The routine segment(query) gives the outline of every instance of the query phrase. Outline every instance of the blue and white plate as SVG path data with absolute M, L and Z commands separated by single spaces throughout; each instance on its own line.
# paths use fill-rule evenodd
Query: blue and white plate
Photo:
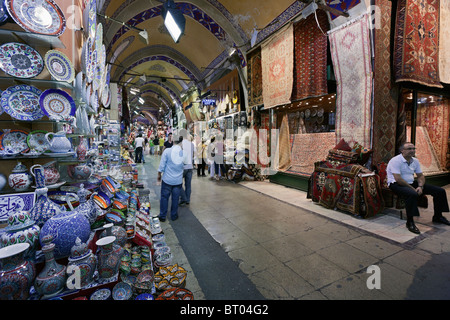
M 44 67 L 44 62 L 39 52 L 25 44 L 12 42 L 3 44 L 0 47 L 0 68 L 9 75 L 21 78 L 32 78 L 40 74 Z
M 45 55 L 44 61 L 46 66 L 52 77 L 59 81 L 73 82 L 75 76 L 75 72 L 74 67 L 72 63 L 68 57 L 63 53 L 57 50 L 49 50 Z
M 4 3 L 9 14 L 15 22 L 28 32 L 48 35 L 59 36 L 65 31 L 66 25 L 66 21 L 63 13 L 57 4 L 52 0 L 5 0 Z
M 76 109 L 76 105 L 72 97 L 66 92 L 62 90 L 58 89 L 46 89 L 41 95 L 39 101 L 40 106 L 44 113 L 51 119 L 62 120 L 67 119 L 75 115 Z
M 39 104 L 39 98 L 42 92 L 42 91 L 37 88 L 33 86 L 27 85 L 16 85 L 9 88 L 2 92 L 1 99 L 1 106 L 5 112 L 15 119 L 26 121 L 31 121 L 41 119 L 44 115 Z

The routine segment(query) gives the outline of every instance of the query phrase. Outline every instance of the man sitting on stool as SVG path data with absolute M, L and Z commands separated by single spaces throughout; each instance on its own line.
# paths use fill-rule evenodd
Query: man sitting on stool
M 435 186 L 429 184 L 425 184 L 425 177 L 422 172 L 418 159 L 414 157 L 416 148 L 411 142 L 406 142 L 399 149 L 401 153 L 390 160 L 387 167 L 387 182 L 391 190 L 399 196 L 405 197 L 405 208 L 407 216 L 406 226 L 408 230 L 419 235 L 420 233 L 419 229 L 415 226 L 413 216 L 419 216 L 418 205 L 418 198 L 423 194 L 433 196 L 434 212 L 432 222 L 450 225 L 450 223 L 442 214 L 442 212 L 449 212 L 449 207 L 445 190 L 443 188 Z M 417 174 L 417 181 L 414 180 L 414 174 Z

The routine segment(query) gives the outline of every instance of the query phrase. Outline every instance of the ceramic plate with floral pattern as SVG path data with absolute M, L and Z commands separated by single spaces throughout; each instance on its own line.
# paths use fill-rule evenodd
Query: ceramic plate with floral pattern
M 42 109 L 47 116 L 51 119 L 56 119 L 63 120 L 75 115 L 76 109 L 76 105 L 73 99 L 69 94 L 62 90 L 58 89 L 47 89 L 41 94 L 39 102 Z
M 40 130 L 36 130 L 29 133 L 27 139 L 27 143 L 30 149 L 42 153 L 50 149 L 50 146 L 48 141 L 45 137 L 46 132 L 48 131 Z
M 18 153 L 27 152 L 29 149 L 27 141 L 28 132 L 18 129 L 13 129 L 9 131 L 6 131 L 1 137 L 0 146 L 1 144 L 2 149 L 8 153 Z
M 8 12 L 15 22 L 28 32 L 48 35 L 59 36 L 65 31 L 66 25 L 66 21 L 63 13 L 57 4 L 52 0 L 5 0 L 5 5 Z
M 25 44 L 12 42 L 3 44 L 0 47 L 0 68 L 9 75 L 20 78 L 32 78 L 40 74 L 44 67 L 44 62 L 39 52 Z
M 73 82 L 75 76 L 75 70 L 73 65 L 69 58 L 63 53 L 57 50 L 49 50 L 45 55 L 44 61 L 46 66 L 52 77 L 59 81 Z
M 41 119 L 44 115 L 39 104 L 39 98 L 42 92 L 42 91 L 33 86 L 27 85 L 16 85 L 9 88 L 2 92 L 1 99 L 1 105 L 4 111 L 14 118 L 20 120 L 27 121 L 31 121 Z

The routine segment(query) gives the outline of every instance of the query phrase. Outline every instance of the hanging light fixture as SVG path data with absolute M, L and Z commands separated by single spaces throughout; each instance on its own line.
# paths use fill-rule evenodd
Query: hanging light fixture
M 164 24 L 172 37 L 175 43 L 179 43 L 178 42 L 185 29 L 185 25 L 186 21 L 184 16 L 180 9 L 177 8 L 173 0 L 167 0 L 163 5 L 161 12 L 161 14 L 164 20 Z

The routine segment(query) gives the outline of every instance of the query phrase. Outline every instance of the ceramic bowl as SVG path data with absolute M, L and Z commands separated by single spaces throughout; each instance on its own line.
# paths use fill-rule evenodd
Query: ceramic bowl
M 126 209 L 126 205 L 125 205 L 119 201 L 118 200 L 114 200 L 113 203 L 113 207 L 119 210 L 123 210 Z
M 107 213 L 106 216 L 106 221 L 113 223 L 115 224 L 113 225 L 119 225 L 123 224 L 123 222 L 122 218 L 112 213 Z
M 90 300 L 107 300 L 111 298 L 111 290 L 106 288 L 104 288 L 96 291 L 90 296 Z
M 114 287 L 112 292 L 112 296 L 114 300 L 128 300 L 131 298 L 132 294 L 132 289 L 131 285 L 125 282 L 118 282 Z
M 146 293 L 141 293 L 143 294 L 139 294 L 135 299 L 136 300 L 154 300 L 154 296 L 152 294 Z

